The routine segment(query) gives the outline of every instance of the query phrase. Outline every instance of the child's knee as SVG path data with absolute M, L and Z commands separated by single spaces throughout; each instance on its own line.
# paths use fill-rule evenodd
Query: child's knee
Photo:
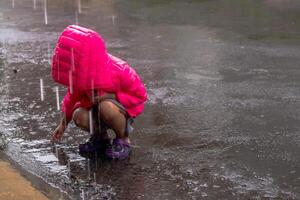
M 79 127 L 84 128 L 84 129 L 88 128 L 88 111 L 84 110 L 79 108 L 80 109 L 76 109 L 73 114 L 73 120 L 76 126 Z

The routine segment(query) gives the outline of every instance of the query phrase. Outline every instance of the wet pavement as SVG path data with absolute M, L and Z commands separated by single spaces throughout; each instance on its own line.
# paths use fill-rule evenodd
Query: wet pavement
M 0 132 L 9 142 L 4 152 L 21 167 L 35 176 L 40 182 L 40 189 L 45 191 L 51 199 L 260 199 L 300 199 L 300 100 L 299 66 L 300 62 L 300 2 L 291 0 L 238 0 L 166 1 L 76 0 L 48 0 L 1 0 L 0 5 L 0 89 L 1 93 Z M 77 24 L 95 29 L 105 38 L 109 52 L 128 61 L 140 74 L 148 90 L 149 99 L 144 112 L 136 121 L 132 139 L 134 146 L 130 159 L 120 162 L 98 159 L 97 163 L 83 159 L 77 153 L 77 145 L 89 136 L 73 126 L 69 127 L 61 144 L 54 147 L 49 144 L 50 134 L 61 116 L 56 104 L 56 86 L 61 100 L 66 89 L 54 83 L 50 76 L 50 57 L 59 33 L 69 24 Z M 41 101 L 41 89 L 44 95 Z M 41 78 L 44 86 L 40 87 Z

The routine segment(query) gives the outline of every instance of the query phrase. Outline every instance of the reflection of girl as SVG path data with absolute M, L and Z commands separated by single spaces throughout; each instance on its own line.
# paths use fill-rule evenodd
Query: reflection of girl
M 52 141 L 59 141 L 61 138 L 69 122 L 73 119 L 76 125 L 81 128 L 92 133 L 91 139 L 87 143 L 79 145 L 79 151 L 81 155 L 85 156 L 86 154 L 100 149 L 100 143 L 107 135 L 106 130 L 110 127 L 116 134 L 116 139 L 114 139 L 113 144 L 107 147 L 105 151 L 107 157 L 112 158 L 123 159 L 127 157 L 130 151 L 130 142 L 128 135 L 132 129 L 131 124 L 134 118 L 142 112 L 147 96 L 145 88 L 136 72 L 125 62 L 107 53 L 103 40 L 96 32 L 82 27 L 71 25 L 66 28 L 59 37 L 52 60 L 52 76 L 55 81 L 68 87 L 68 91 L 63 100 L 62 110 L 63 116 L 59 124 L 53 133 Z M 96 125 L 98 120 L 94 120 L 98 115 L 101 120 L 101 131 Z M 100 135 L 104 137 L 100 139 Z

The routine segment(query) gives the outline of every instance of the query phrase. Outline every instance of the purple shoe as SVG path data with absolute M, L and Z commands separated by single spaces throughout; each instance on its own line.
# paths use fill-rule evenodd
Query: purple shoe
M 82 157 L 89 158 L 91 158 L 90 159 L 95 157 L 95 153 L 97 152 L 101 154 L 105 153 L 105 151 L 107 147 L 110 142 L 110 139 L 101 139 L 94 137 L 96 136 L 91 136 L 91 137 L 87 142 L 80 144 L 79 145 L 79 153 Z
M 90 159 L 94 157 L 94 155 L 97 150 L 96 146 L 95 145 L 95 144 L 90 141 L 88 141 L 85 143 L 79 144 L 79 153 L 82 157 L 89 158 L 90 158 Z
M 123 140 L 119 139 L 115 139 L 112 145 L 106 149 L 105 155 L 109 158 L 111 159 L 115 159 L 122 160 L 128 157 L 131 150 L 131 148 L 130 144 Z

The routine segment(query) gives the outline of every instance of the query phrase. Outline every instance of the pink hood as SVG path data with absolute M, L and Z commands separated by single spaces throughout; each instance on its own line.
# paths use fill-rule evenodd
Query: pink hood
M 104 88 L 112 86 L 110 70 L 111 66 L 110 60 L 106 51 L 104 42 L 99 34 L 92 30 L 77 26 L 71 25 L 66 28 L 59 37 L 52 60 L 52 76 L 55 81 L 76 90 L 86 90 L 94 88 Z
M 68 87 L 68 91 L 64 98 L 63 102 L 62 109 L 66 114 L 69 119 L 72 117 L 74 106 L 78 102 L 88 107 L 92 104 L 86 97 L 87 92 L 93 89 L 101 90 L 99 94 L 104 92 L 115 93 L 116 99 L 125 107 L 128 114 L 132 117 L 139 115 L 144 110 L 144 103 L 147 99 L 147 94 L 144 85 L 135 70 L 130 67 L 126 62 L 107 53 L 104 42 L 100 36 L 95 31 L 77 26 L 71 25 L 66 28 L 59 37 L 52 60 L 52 68 L 51 72 L 52 76 L 55 81 Z

